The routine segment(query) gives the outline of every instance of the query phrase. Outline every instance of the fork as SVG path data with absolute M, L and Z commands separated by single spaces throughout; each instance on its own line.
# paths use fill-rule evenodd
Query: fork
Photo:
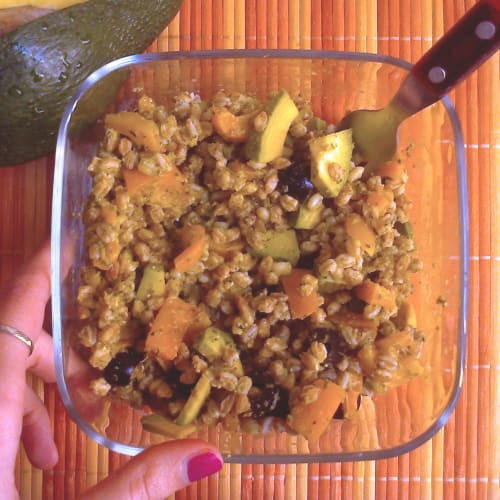
M 428 106 L 436 102 L 492 55 L 500 47 L 500 0 L 479 0 L 457 23 L 422 56 L 412 68 L 393 98 L 384 108 L 375 110 L 358 110 L 350 112 L 337 124 L 336 131 L 352 128 L 355 151 L 365 163 L 365 176 L 374 171 L 381 165 L 394 157 L 398 140 L 397 136 L 398 128 L 402 121 Z

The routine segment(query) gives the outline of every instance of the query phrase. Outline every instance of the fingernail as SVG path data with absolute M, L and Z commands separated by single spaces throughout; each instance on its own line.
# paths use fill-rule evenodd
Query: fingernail
M 218 471 L 222 468 L 223 463 L 221 459 L 217 454 L 211 452 L 207 452 L 193 457 L 188 461 L 187 470 L 188 477 L 190 481 L 195 481 L 210 475 Z

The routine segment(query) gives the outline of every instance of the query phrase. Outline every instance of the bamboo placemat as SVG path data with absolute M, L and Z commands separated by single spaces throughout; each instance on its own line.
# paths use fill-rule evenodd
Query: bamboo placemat
M 500 189 L 499 58 L 497 54 L 451 94 L 462 123 L 466 152 L 470 200 L 471 244 L 470 280 L 471 284 L 467 361 L 463 390 L 457 408 L 446 426 L 418 450 L 396 458 L 374 462 L 297 465 L 226 465 L 218 477 L 208 479 L 175 495 L 176 499 L 207 498 L 303 499 L 308 498 L 500 498 L 500 221 Z M 354 50 L 380 53 L 414 61 L 473 4 L 473 0 L 291 0 L 185 0 L 181 12 L 149 50 L 154 51 L 229 48 L 284 48 Z M 23 451 L 19 453 L 16 480 L 22 499 L 71 499 L 126 462 L 128 458 L 108 451 L 88 439 L 67 416 L 55 388 L 29 378 L 30 383 L 45 401 L 51 416 L 61 459 L 52 471 L 42 472 L 31 467 Z M 9 278 L 49 231 L 53 155 L 21 166 L 0 169 L 0 282 Z

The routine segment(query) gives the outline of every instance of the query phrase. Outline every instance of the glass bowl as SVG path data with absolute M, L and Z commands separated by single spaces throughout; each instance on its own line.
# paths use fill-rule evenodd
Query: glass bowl
M 90 368 L 72 349 L 79 326 L 76 298 L 80 271 L 84 259 L 82 210 L 91 185 L 87 167 L 104 129 L 99 117 L 111 100 L 116 110 L 125 107 L 132 98 L 134 88 L 140 86 L 159 103 L 181 91 L 199 92 L 202 97 L 211 97 L 217 89 L 253 93 L 264 99 L 269 91 L 285 88 L 292 94 L 301 94 L 312 103 L 313 111 L 327 121 L 335 123 L 350 109 L 380 107 L 390 101 L 411 65 L 401 60 L 370 54 L 321 51 L 233 50 L 228 51 L 147 54 L 128 57 L 110 63 L 93 73 L 80 88 L 65 111 L 58 135 L 52 218 L 52 286 L 53 334 L 58 383 L 62 399 L 74 421 L 94 440 L 116 452 L 133 455 L 164 438 L 143 431 L 140 422 L 141 413 L 120 402 L 95 397 L 88 389 Z M 399 132 L 399 146 L 409 157 L 408 195 L 414 201 L 411 213 L 418 253 L 425 267 L 415 278 L 413 297 L 420 329 L 425 332 L 426 340 L 422 357 L 426 369 L 423 376 L 384 394 L 364 399 L 356 417 L 350 420 L 333 420 L 320 442 L 312 446 L 303 438 L 281 433 L 258 435 L 227 432 L 216 427 L 200 429 L 198 436 L 216 444 L 229 462 L 252 463 L 280 463 L 325 462 L 382 459 L 410 451 L 429 439 L 448 419 L 456 403 L 462 383 L 466 340 L 466 318 L 468 291 L 468 222 L 466 175 L 462 136 L 456 114 L 447 97 L 403 123 Z

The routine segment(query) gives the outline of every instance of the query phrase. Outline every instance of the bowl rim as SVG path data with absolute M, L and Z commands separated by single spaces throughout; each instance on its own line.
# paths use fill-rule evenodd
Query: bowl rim
M 258 464 L 288 464 L 356 461 L 386 459 L 408 453 L 425 443 L 445 425 L 455 408 L 463 385 L 465 362 L 469 297 L 469 221 L 466 161 L 462 130 L 457 113 L 449 96 L 445 95 L 441 100 L 453 128 L 459 202 L 460 280 L 461 287 L 458 324 L 459 330 L 457 349 L 458 368 L 448 403 L 430 427 L 410 441 L 386 449 L 346 452 L 303 454 L 224 454 L 225 463 Z M 111 72 L 133 65 L 164 60 L 209 59 L 249 59 L 253 58 L 280 59 L 325 59 L 383 63 L 398 67 L 409 71 L 413 66 L 410 62 L 390 56 L 367 52 L 287 49 L 222 49 L 212 50 L 158 52 L 131 55 L 114 60 L 102 66 L 89 75 L 78 88 L 66 107 L 61 119 L 57 140 L 53 186 L 51 244 L 51 283 L 61 283 L 61 260 L 60 247 L 62 236 L 61 220 L 62 206 L 62 185 L 64 169 L 67 135 L 72 114 L 83 95 L 97 82 Z M 74 406 L 64 376 L 64 362 L 60 347 L 62 343 L 61 312 L 61 288 L 55 285 L 52 289 L 52 320 L 56 375 L 60 396 L 70 416 L 87 435 L 112 451 L 132 456 L 142 452 L 144 448 L 115 441 L 100 434 L 84 420 Z

